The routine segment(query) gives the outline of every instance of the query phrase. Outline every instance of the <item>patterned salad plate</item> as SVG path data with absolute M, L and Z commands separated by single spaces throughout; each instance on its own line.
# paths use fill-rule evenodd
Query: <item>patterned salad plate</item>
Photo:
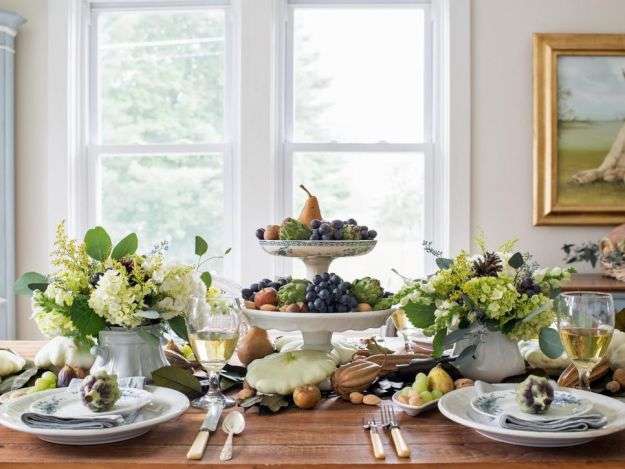
M 71 394 L 65 388 L 55 389 L 29 394 L 10 401 L 0 406 L 0 424 L 8 428 L 18 431 L 32 434 L 45 441 L 61 444 L 76 445 L 90 445 L 110 443 L 127 440 L 142 435 L 162 423 L 175 419 L 189 408 L 189 400 L 185 395 L 175 390 L 156 386 L 146 386 L 145 391 L 151 395 L 151 402 L 140 409 L 137 416 L 126 424 L 111 428 L 94 430 L 43 429 L 33 428 L 25 425 L 21 419 L 22 414 L 31 410 L 31 406 L 37 401 L 65 394 Z M 134 411 L 131 416 L 135 416 Z
M 504 414 L 511 415 L 526 420 L 541 421 L 553 419 L 578 416 L 591 410 L 593 405 L 590 401 L 580 398 L 572 393 L 567 391 L 554 391 L 554 399 L 548 410 L 543 414 L 533 414 L 522 412 L 516 400 L 516 390 L 503 390 L 499 391 L 489 392 L 475 397 L 471 402 L 471 407 L 474 412 L 485 418 L 495 418 Z
M 442 414 L 451 420 L 459 424 L 475 430 L 483 436 L 498 441 L 516 445 L 538 447 L 561 447 L 578 445 L 586 443 L 600 437 L 621 431 L 625 429 L 625 404 L 616 399 L 599 394 L 578 390 L 570 389 L 566 390 L 583 405 L 588 401 L 593 411 L 600 412 L 607 417 L 608 421 L 607 425 L 599 429 L 576 432 L 541 432 L 505 429 L 496 424 L 497 419 L 493 417 L 493 413 L 486 415 L 473 409 L 472 403 L 476 397 L 476 387 L 465 387 L 446 394 L 439 400 L 438 406 Z M 516 384 L 495 384 L 493 392 L 502 391 L 511 391 L 516 388 Z
M 146 390 L 133 388 L 120 388 L 121 396 L 115 403 L 111 410 L 96 413 L 83 404 L 80 394 L 71 392 L 58 393 L 46 396 L 33 402 L 30 406 L 30 412 L 61 417 L 87 418 L 114 414 L 125 415 L 137 410 L 150 403 L 152 399 L 152 394 Z

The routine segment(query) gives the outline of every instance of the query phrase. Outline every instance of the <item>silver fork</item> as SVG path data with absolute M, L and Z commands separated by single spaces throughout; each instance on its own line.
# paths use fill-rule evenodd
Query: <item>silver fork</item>
M 371 442 L 373 450 L 374 456 L 377 459 L 384 459 L 385 457 L 384 449 L 381 438 L 381 431 L 382 425 L 376 422 L 375 418 L 370 418 L 366 419 L 363 416 L 363 429 L 369 430 Z
M 393 405 L 389 403 L 383 403 L 381 413 L 382 424 L 384 428 L 389 428 L 394 446 L 397 454 L 400 457 L 410 457 L 410 450 L 404 439 L 396 419 L 395 411 Z

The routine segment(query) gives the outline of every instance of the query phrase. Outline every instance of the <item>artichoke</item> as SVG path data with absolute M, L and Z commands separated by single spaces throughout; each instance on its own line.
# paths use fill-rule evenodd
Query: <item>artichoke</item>
M 310 228 L 304 224 L 292 218 L 285 219 L 280 227 L 279 234 L 279 240 L 309 240 L 312 232 Z
M 359 240 L 362 238 L 360 228 L 354 225 L 346 224 L 341 229 L 341 240 Z
M 278 302 L 279 306 L 282 306 L 301 302 L 305 302 L 306 291 L 310 282 L 306 280 L 296 279 L 282 286 L 278 291 Z
M 364 278 L 355 280 L 352 285 L 351 293 L 355 296 L 359 303 L 367 303 L 370 305 L 374 305 L 383 297 L 384 291 L 380 284 L 379 280 L 369 277 L 364 277 Z
M 373 310 L 376 311 L 386 310 L 391 308 L 395 303 L 394 297 L 392 295 L 391 297 L 387 297 L 379 299 L 373 306 Z
M 545 413 L 549 408 L 554 398 L 554 388 L 548 379 L 530 374 L 517 388 L 517 392 L 516 399 L 519 406 L 522 411 L 527 413 L 540 414 Z
M 117 381 L 117 375 L 110 375 L 103 370 L 101 370 L 92 375 L 88 375 L 83 381 L 81 385 L 80 392 L 83 403 L 88 407 L 95 412 L 104 412 L 112 409 L 115 403 L 121 395 Z

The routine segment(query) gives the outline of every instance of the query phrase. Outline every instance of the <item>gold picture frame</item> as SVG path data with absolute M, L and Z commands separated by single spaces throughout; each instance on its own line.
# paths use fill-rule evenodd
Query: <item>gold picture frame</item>
M 583 108 L 585 115 L 578 118 L 569 116 L 569 109 L 562 111 L 564 100 L 572 95 L 587 98 L 588 90 L 584 89 L 576 94 L 559 86 L 559 73 L 564 83 L 566 77 L 572 77 L 569 81 L 577 80 L 577 73 L 563 74 L 565 70 L 590 70 L 592 66 L 609 64 L 614 74 L 618 74 L 617 68 L 622 68 L 621 60 L 625 61 L 625 34 L 559 34 L 537 33 L 533 35 L 533 119 L 534 131 L 533 144 L 534 186 L 533 225 L 611 225 L 625 222 L 625 186 L 620 175 L 614 185 L 610 185 L 612 176 L 606 176 L 604 163 L 610 154 L 603 157 L 604 148 L 597 148 L 609 141 L 610 134 L 613 142 L 609 154 L 615 146 L 614 129 L 623 131 L 625 137 L 625 125 L 618 127 L 620 119 L 625 119 L 625 108 L 621 117 L 592 117 L 592 112 L 612 112 L 616 116 L 618 110 L 594 111 L 590 108 Z M 583 135 L 590 136 L 599 122 L 605 127 L 610 123 L 610 133 L 602 130 L 600 134 L 607 135 L 604 142 L 593 147 L 593 153 L 577 150 L 585 145 Z M 578 142 L 579 148 L 572 143 L 563 144 L 565 132 L 569 142 Z M 572 138 L 568 135 L 574 130 L 583 137 Z M 623 91 L 625 96 L 625 69 L 622 69 Z M 567 172 L 569 167 L 579 171 L 572 176 Z M 599 157 L 606 158 L 597 167 L 596 162 Z M 585 167 L 595 163 L 595 170 Z M 618 80 L 616 76 L 609 76 L 610 81 Z

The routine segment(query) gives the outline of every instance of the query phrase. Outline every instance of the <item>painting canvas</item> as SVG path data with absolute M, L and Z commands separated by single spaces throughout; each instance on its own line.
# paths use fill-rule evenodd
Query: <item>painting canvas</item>
M 550 34 L 536 33 L 534 40 L 534 225 L 560 224 L 569 225 L 594 224 L 619 224 L 625 222 L 625 34 Z
M 622 207 L 625 203 L 625 56 L 560 56 L 557 65 L 558 83 L 557 87 L 558 117 L 558 203 L 564 206 L 604 206 Z

